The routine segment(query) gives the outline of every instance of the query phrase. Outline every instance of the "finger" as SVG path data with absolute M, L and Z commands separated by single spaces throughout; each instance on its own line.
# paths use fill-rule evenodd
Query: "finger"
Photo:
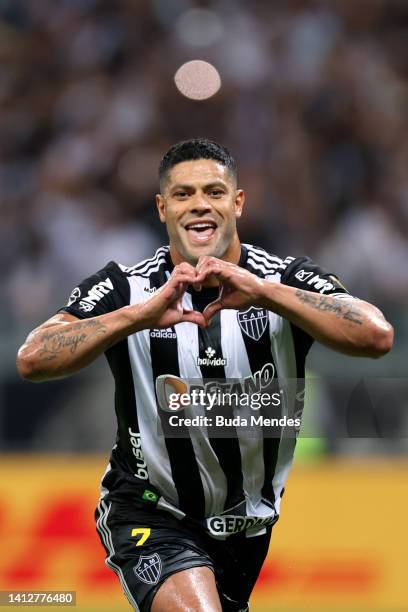
M 183 310 L 181 305 L 183 297 L 187 289 L 190 284 L 189 282 L 184 282 L 180 281 L 180 282 L 168 287 L 168 291 L 165 295 L 166 302 L 168 305 L 172 304 L 176 305 L 178 310 Z
M 199 272 L 198 273 L 195 282 L 199 284 L 202 284 L 207 281 L 212 277 L 216 280 L 218 280 L 218 275 L 214 274 L 215 270 L 210 265 L 209 266 L 204 268 Z
M 196 269 L 200 269 L 201 268 L 207 263 L 213 259 L 213 257 L 207 255 L 204 255 L 200 256 L 196 265 Z
M 198 271 L 195 279 L 195 285 L 202 285 L 202 283 L 206 280 L 207 276 L 205 270 Z
M 203 314 L 197 311 L 189 310 L 183 310 L 183 312 L 182 321 L 194 323 L 202 327 L 207 327 L 207 321 Z
M 223 266 L 216 262 L 208 262 L 199 272 L 196 278 L 196 282 L 202 282 L 212 276 L 219 280 L 227 280 L 230 275 L 228 270 L 223 267 Z
M 191 274 L 195 275 L 195 269 L 192 265 L 187 262 L 182 262 L 175 267 L 172 274 L 176 274 L 180 272 L 183 273 Z
M 179 287 L 179 286 L 184 284 L 186 287 L 196 282 L 196 276 L 195 274 L 193 275 L 189 273 L 179 273 L 173 277 L 172 276 L 169 280 L 169 285 L 173 287 L 174 288 Z
M 196 278 L 196 272 L 191 270 L 185 271 L 179 270 L 178 272 L 170 277 L 169 282 L 178 280 L 176 279 L 185 278 L 194 281 Z
M 213 265 L 216 265 L 217 261 L 221 263 L 221 260 L 219 260 L 213 257 L 207 256 L 201 256 L 198 261 L 195 269 L 197 274 L 198 275 L 205 271 L 209 267 Z
M 223 307 L 222 301 L 218 299 L 211 303 L 204 309 L 203 314 L 207 322 L 209 322 L 216 313 L 220 311 Z

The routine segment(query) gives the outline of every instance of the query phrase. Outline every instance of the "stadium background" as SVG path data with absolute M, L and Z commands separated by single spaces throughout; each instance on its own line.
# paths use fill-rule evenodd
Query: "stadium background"
M 114 438 L 111 379 L 103 359 L 71 379 L 36 386 L 18 379 L 14 363 L 15 351 L 30 330 L 64 305 L 75 284 L 113 258 L 128 266 L 147 256 L 166 239 L 155 213 L 156 169 L 162 153 L 176 140 L 203 134 L 229 145 L 238 162 L 241 183 L 249 198 L 240 230 L 241 238 L 284 256 L 308 253 L 323 266 L 339 274 L 350 291 L 382 308 L 397 331 L 394 351 L 379 361 L 349 359 L 315 346 L 309 362 L 309 377 L 320 377 L 307 398 L 307 420 L 314 436 L 302 438 L 267 564 L 253 600 L 253 612 L 320 610 L 394 612 L 408 610 L 405 551 L 407 543 L 407 395 L 405 390 L 408 284 L 408 3 L 404 0 L 276 0 L 202 2 L 190 0 L 0 0 L 0 249 L 1 281 L 0 440 L 1 447 L 0 530 L 0 590 L 77 589 L 77 610 L 129 610 L 114 576 L 103 565 L 103 552 L 95 534 L 92 517 L 100 476 Z M 400 390 L 368 406 L 369 418 L 356 437 L 340 436 L 342 413 L 338 398 L 350 380 L 371 378 Z M 172 77 L 182 62 L 199 58 L 213 63 L 221 73 L 222 89 L 207 102 L 194 102 L 179 95 Z M 354 394 L 354 407 L 367 406 L 367 393 Z

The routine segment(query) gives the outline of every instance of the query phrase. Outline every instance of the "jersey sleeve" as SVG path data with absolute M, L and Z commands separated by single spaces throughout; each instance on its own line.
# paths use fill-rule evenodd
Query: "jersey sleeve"
M 302 256 L 294 259 L 282 274 L 281 280 L 282 284 L 328 296 L 345 299 L 354 299 L 340 281 L 336 275 L 328 272 L 316 264 L 313 260 L 306 256 Z M 296 359 L 299 365 L 298 366 L 299 377 L 304 376 L 304 360 L 315 339 L 305 331 L 291 322 L 296 354 Z
M 66 306 L 59 309 L 57 313 L 69 313 L 80 319 L 90 318 L 111 312 L 129 304 L 130 302 L 130 291 L 129 284 L 126 277 L 116 262 L 110 261 L 106 266 L 77 285 L 72 291 L 70 295 Z
M 343 298 L 350 298 L 352 297 L 336 275 L 328 272 L 319 266 L 312 260 L 305 256 L 297 258 L 287 267 L 282 276 L 282 283 L 289 286 L 329 296 Z

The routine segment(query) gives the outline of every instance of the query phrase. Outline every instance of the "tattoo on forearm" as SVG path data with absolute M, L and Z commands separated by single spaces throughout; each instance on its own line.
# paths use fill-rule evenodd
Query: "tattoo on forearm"
M 319 295 L 310 295 L 310 293 L 298 289 L 295 294 L 303 303 L 307 304 L 316 310 L 328 312 L 331 312 L 337 316 L 354 324 L 359 325 L 363 325 L 363 313 L 358 309 L 342 302 L 341 300 L 329 296 Z
M 68 349 L 71 354 L 75 353 L 80 345 L 84 344 L 96 336 L 102 335 L 106 333 L 107 327 L 96 320 L 90 320 L 73 324 L 68 327 L 60 326 L 51 329 L 41 334 L 40 339 L 41 346 L 39 350 L 39 355 L 47 361 L 55 359 L 64 349 Z

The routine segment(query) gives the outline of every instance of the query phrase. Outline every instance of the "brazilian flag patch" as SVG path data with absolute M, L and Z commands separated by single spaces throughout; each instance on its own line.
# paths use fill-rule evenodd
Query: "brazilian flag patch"
M 143 500 L 151 502 L 155 502 L 158 500 L 159 496 L 155 493 L 154 492 L 147 489 L 146 489 L 143 494 L 142 497 Z

